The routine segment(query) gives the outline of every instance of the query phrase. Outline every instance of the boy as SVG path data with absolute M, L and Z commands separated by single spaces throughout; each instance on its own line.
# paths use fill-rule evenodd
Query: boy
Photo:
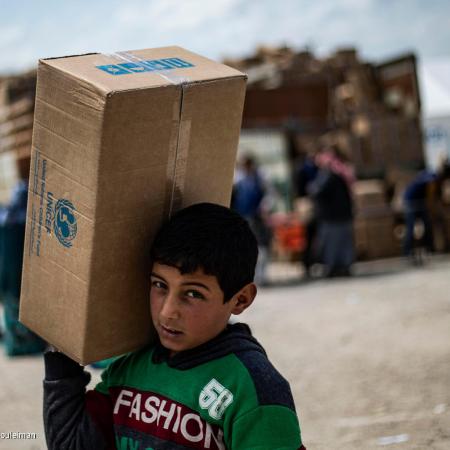
M 251 304 L 256 294 L 253 278 L 257 256 L 257 243 L 246 222 L 237 213 L 218 205 L 204 203 L 191 206 L 177 213 L 161 228 L 154 241 L 151 254 L 152 260 L 150 302 L 153 323 L 159 338 L 158 344 L 119 358 L 103 373 L 102 380 L 93 391 L 84 392 L 90 376 L 81 367 L 61 353 L 51 351 L 45 355 L 46 373 L 44 384 L 44 420 L 48 447 L 52 450 L 117 448 L 121 450 L 182 449 L 229 449 L 290 450 L 303 449 L 299 426 L 289 385 L 269 362 L 263 349 L 244 324 L 228 324 L 231 314 L 240 314 Z

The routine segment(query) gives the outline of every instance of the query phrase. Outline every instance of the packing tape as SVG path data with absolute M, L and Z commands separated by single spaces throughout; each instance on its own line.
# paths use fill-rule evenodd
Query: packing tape
M 129 63 L 133 63 L 139 65 L 148 70 L 148 66 L 144 63 L 147 61 L 129 52 L 122 51 L 120 52 L 116 52 L 109 54 L 103 54 L 105 55 L 123 62 Z M 190 81 L 190 78 L 177 75 L 175 75 L 171 72 L 167 70 L 161 69 L 155 69 L 148 73 L 158 75 L 171 83 L 176 85 L 186 83 Z
M 173 212 L 181 209 L 183 202 L 183 196 L 185 188 L 186 172 L 189 148 L 191 125 L 191 120 L 183 119 L 180 123 L 178 130 L 177 146 L 175 156 L 175 166 L 170 175 L 168 173 L 168 178 L 171 182 L 172 190 L 169 201 L 169 208 L 167 213 L 167 217 L 171 216 Z M 181 107 L 183 110 L 183 101 Z
M 182 207 L 186 175 L 186 171 L 189 148 L 191 125 L 191 120 L 186 115 L 185 95 L 190 78 L 174 75 L 166 70 L 154 70 L 148 73 L 156 74 L 173 84 L 181 86 L 181 98 L 180 105 L 174 109 L 173 116 L 173 125 L 170 138 L 168 160 L 166 175 L 167 183 L 164 218 L 170 218 L 173 213 Z M 145 60 L 131 53 L 122 51 L 104 55 L 123 61 L 145 66 Z

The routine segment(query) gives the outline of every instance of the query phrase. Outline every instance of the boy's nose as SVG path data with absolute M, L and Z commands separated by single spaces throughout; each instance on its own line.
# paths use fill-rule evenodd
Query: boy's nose
M 176 295 L 169 293 L 165 298 L 161 309 L 160 314 L 163 318 L 168 319 L 176 319 L 179 317 L 178 300 L 176 296 Z

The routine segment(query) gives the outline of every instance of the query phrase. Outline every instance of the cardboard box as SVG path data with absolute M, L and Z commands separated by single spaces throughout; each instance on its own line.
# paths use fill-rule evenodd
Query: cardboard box
M 353 188 L 355 210 L 358 215 L 367 216 L 371 216 L 383 214 L 389 209 L 386 201 L 383 182 L 379 180 L 373 179 L 371 180 L 359 180 L 354 183 Z
M 354 231 L 355 247 L 358 258 L 367 260 L 397 256 L 401 254 L 401 247 L 399 242 L 397 242 L 394 236 L 394 218 L 392 213 L 377 217 L 366 218 L 356 217 L 354 223 Z
M 444 205 L 450 205 L 450 179 L 447 179 L 443 181 L 441 191 L 442 189 L 442 201 Z
M 149 251 L 152 238 L 163 220 L 182 207 L 205 201 L 228 205 L 231 197 L 232 182 L 244 100 L 246 76 L 238 71 L 177 47 L 168 47 L 109 55 L 97 54 L 42 60 L 39 64 L 32 151 L 20 318 L 24 324 L 77 361 L 84 364 L 133 350 L 147 343 L 153 335 L 149 310 Z

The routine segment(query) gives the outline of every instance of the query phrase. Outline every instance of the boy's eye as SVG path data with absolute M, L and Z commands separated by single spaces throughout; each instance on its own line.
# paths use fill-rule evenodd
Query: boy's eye
M 203 295 L 203 294 L 196 290 L 188 290 L 190 291 L 186 291 L 185 296 L 191 298 L 203 299 L 205 298 Z
M 154 280 L 151 282 L 151 286 L 158 289 L 165 289 L 166 287 L 166 285 L 162 282 L 158 280 Z

